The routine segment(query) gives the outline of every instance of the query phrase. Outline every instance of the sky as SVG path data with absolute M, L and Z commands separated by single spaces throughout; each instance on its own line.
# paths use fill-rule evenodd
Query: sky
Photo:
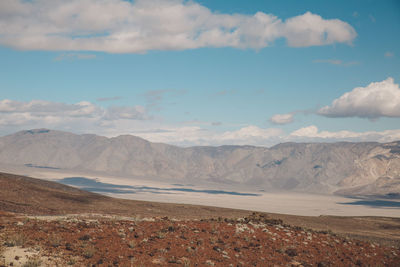
M 283 142 L 392 141 L 400 139 L 400 2 L 393 0 L 303 1 L 185 0 L 1 0 L 0 5 L 0 136 L 27 129 L 44 128 L 67 131 L 80 134 L 89 133 L 112 137 L 125 134 L 140 136 L 150 141 L 167 143 L 182 146 L 209 145 L 247 145 L 270 146 Z

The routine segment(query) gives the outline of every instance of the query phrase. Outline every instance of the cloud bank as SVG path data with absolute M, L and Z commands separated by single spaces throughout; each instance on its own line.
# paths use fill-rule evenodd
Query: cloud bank
M 289 46 L 298 47 L 327 45 L 337 43 L 351 43 L 357 35 L 353 27 L 344 21 L 337 19 L 325 19 L 318 15 L 310 12 L 283 20 L 271 14 L 259 12 L 253 15 L 237 14 L 223 14 L 214 12 L 204 6 L 193 1 L 175 0 L 138 0 L 131 2 L 120 0 L 34 0 L 30 1 L 20 0 L 1 0 L 0 5 L 0 44 L 23 50 L 99 51 L 113 53 L 143 53 L 150 50 L 178 50 L 193 49 L 205 47 L 230 47 L 244 49 L 260 49 L 266 47 L 279 38 L 285 38 Z
M 40 125 L 44 127 L 60 127 L 69 125 L 72 130 L 78 124 L 87 125 L 96 124 L 100 125 L 106 122 L 121 120 L 146 120 L 150 118 L 145 109 L 140 106 L 128 107 L 112 106 L 108 108 L 101 107 L 86 101 L 84 101 L 74 104 L 70 104 L 38 100 L 34 100 L 27 102 L 23 102 L 6 99 L 0 101 L 0 127 L 10 127 L 14 126 L 35 127 L 35 125 Z
M 149 116 L 146 109 L 140 106 L 113 106 L 106 108 L 84 101 L 74 104 L 70 104 L 37 100 L 22 102 L 6 99 L 0 101 L 0 136 L 22 130 L 37 128 L 45 128 L 68 131 L 79 133 L 93 133 L 110 137 L 125 134 L 130 134 L 139 136 L 153 142 L 160 142 L 183 146 L 214 145 L 243 145 L 270 146 L 284 142 L 324 142 L 347 141 L 374 141 L 385 142 L 400 140 L 400 130 L 375 131 L 363 132 L 339 131 L 334 132 L 326 131 L 321 131 L 313 125 L 299 129 L 289 133 L 279 128 L 261 128 L 254 125 L 240 126 L 232 130 L 218 131 L 212 122 L 206 123 L 199 122 L 192 125 L 181 123 L 170 124 Z
M 334 132 L 328 131 L 320 131 L 316 125 L 312 125 L 307 127 L 301 128 L 293 132 L 287 137 L 289 140 L 296 141 L 300 140 L 304 142 L 311 141 L 331 142 L 338 141 L 353 141 L 357 142 L 364 141 L 369 141 L 388 142 L 400 140 L 400 129 L 393 130 L 377 131 L 358 132 L 348 131 L 338 131 Z
M 318 111 L 318 114 L 328 117 L 356 117 L 372 119 L 376 119 L 380 117 L 400 117 L 400 91 L 399 84 L 394 83 L 394 79 L 390 77 L 385 80 L 380 82 L 374 82 L 365 87 L 359 87 L 355 88 L 351 91 L 344 94 L 339 98 L 334 100 L 330 106 L 325 106 Z

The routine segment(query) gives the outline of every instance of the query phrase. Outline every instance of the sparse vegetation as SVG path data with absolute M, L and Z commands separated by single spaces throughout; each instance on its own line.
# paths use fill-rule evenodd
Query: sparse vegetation
M 49 237 L 49 241 L 51 245 L 51 246 L 55 247 L 59 247 L 61 245 L 62 239 L 62 238 L 57 235 L 54 234 Z
M 157 234 L 157 238 L 160 239 L 164 239 L 166 235 L 166 233 L 162 231 L 159 231 Z
M 19 243 L 14 240 L 25 239 L 29 240 L 26 244 L 37 243 L 30 247 L 31 252 L 42 256 L 50 253 L 54 258 L 54 267 L 58 260 L 62 259 L 62 266 L 86 266 L 94 264 L 101 266 L 134 266 L 141 263 L 145 266 L 159 264 L 164 265 L 176 264 L 187 267 L 199 262 L 209 266 L 243 266 L 247 265 L 256 266 L 266 262 L 266 255 L 274 255 L 267 260 L 272 264 L 297 266 L 297 262 L 314 266 L 326 261 L 327 256 L 333 265 L 353 265 L 358 262 L 353 261 L 349 252 L 361 255 L 356 259 L 364 266 L 378 266 L 381 261 L 400 263 L 400 250 L 377 245 L 361 241 L 350 240 L 339 236 L 335 236 L 328 233 L 315 231 L 309 232 L 303 228 L 293 227 L 286 224 L 270 225 L 260 222 L 258 216 L 252 216 L 245 219 L 232 221 L 223 219 L 197 221 L 193 220 L 177 221 L 162 219 L 155 219 L 151 221 L 143 221 L 135 226 L 135 231 L 129 231 L 125 239 L 120 239 L 119 234 L 125 232 L 132 225 L 131 221 L 117 220 L 99 220 L 95 225 L 83 219 L 69 220 L 62 223 L 58 221 L 44 221 L 40 220 L 29 222 L 22 226 L 15 223 L 10 223 L 5 226 L 11 243 Z M 25 266 L 31 267 L 40 266 L 39 258 L 31 258 Z M 11 234 L 16 231 L 22 231 L 21 227 L 25 227 L 23 231 L 25 238 Z M 62 238 L 60 231 L 67 231 L 71 234 Z M 10 260 L 22 259 L 21 255 L 15 254 Z M 48 233 L 34 229 L 48 228 Z M 211 228 L 215 228 L 218 234 L 211 234 Z M 40 245 L 40 251 L 33 250 Z M 133 237 L 137 233 L 140 239 Z M 319 247 L 323 247 L 323 256 Z M 48 265 L 48 259 L 42 259 Z M 3 235 L 0 240 L 7 237 Z
M 183 259 L 182 257 L 182 263 L 184 267 L 190 267 L 191 266 L 191 262 L 188 258 L 184 257 Z
M 75 265 L 76 263 L 76 261 L 72 256 L 67 262 L 68 265 Z
M 38 257 L 35 257 L 28 259 L 28 261 L 23 264 L 22 267 L 40 267 L 42 262 Z
M 10 247 L 19 246 L 23 246 L 25 243 L 26 242 L 26 238 L 24 234 L 22 233 L 17 233 L 7 236 L 4 244 L 6 245 L 4 246 Z
M 83 251 L 83 256 L 87 259 L 88 259 L 92 258 L 95 253 L 96 253 L 96 249 L 92 246 L 86 246 Z
M 144 215 L 140 222 L 118 215 L 103 214 L 101 210 L 98 214 L 62 216 L 52 216 L 48 218 L 27 219 L 0 211 L 0 244 L 7 252 L 16 251 L 8 260 L 7 264 L 0 259 L 0 265 L 8 266 L 12 260 L 16 266 L 16 261 L 27 258 L 19 251 L 28 251 L 29 256 L 36 255 L 43 258 L 33 258 L 24 266 L 40 266 L 38 259 L 42 259 L 42 264 L 52 266 L 93 266 L 134 266 L 138 264 L 145 266 L 151 266 L 156 264 L 188 266 L 196 264 L 222 266 L 260 266 L 266 262 L 279 265 L 329 266 L 323 264 L 328 261 L 331 266 L 352 266 L 357 263 L 363 266 L 379 266 L 383 261 L 385 266 L 400 266 L 400 250 L 396 247 L 391 247 L 382 243 L 377 239 L 373 239 L 374 243 L 354 240 L 354 233 L 344 232 L 350 227 L 364 233 L 366 229 L 377 236 L 387 235 L 389 240 L 394 241 L 389 245 L 399 245 L 397 233 L 400 221 L 394 218 L 365 217 L 303 217 L 286 215 L 268 214 L 214 208 L 179 205 L 154 203 L 133 202 L 128 216 L 134 212 Z M 122 213 L 127 212 L 118 206 L 126 200 L 118 200 L 117 206 L 110 200 L 108 208 Z M 149 216 L 153 211 L 168 214 L 168 218 L 164 216 Z M 347 238 L 342 235 L 335 235 L 331 230 L 347 234 Z M 67 209 L 63 208 L 56 212 L 64 213 Z M 301 227 L 289 226 L 297 222 Z M 90 194 L 85 193 L 81 196 L 90 198 Z M 0 186 L 0 199 L 4 192 Z M 51 195 L 63 193 L 51 191 Z M 68 199 L 73 199 L 76 195 L 69 195 Z M 224 214 L 229 214 L 230 218 L 225 218 Z M 38 212 L 33 208 L 32 213 Z M 14 178 L 12 185 L 16 183 Z M 43 209 L 49 208 L 44 205 Z
M 136 241 L 132 240 L 131 239 L 128 243 L 128 247 L 132 249 L 136 247 Z

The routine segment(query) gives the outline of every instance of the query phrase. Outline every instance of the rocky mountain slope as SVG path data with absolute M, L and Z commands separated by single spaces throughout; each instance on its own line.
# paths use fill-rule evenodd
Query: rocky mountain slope
M 93 135 L 81 135 L 44 129 L 23 131 L 0 138 L 0 163 L 73 170 L 94 171 L 110 174 L 151 179 L 172 179 L 186 181 L 209 181 L 241 186 L 252 187 L 269 191 L 284 190 L 304 192 L 327 193 L 337 192 L 344 194 L 381 195 L 398 196 L 400 187 L 400 142 L 385 143 L 283 143 L 270 148 L 249 146 L 192 147 L 184 148 L 158 143 L 152 143 L 138 137 L 127 135 L 110 138 Z

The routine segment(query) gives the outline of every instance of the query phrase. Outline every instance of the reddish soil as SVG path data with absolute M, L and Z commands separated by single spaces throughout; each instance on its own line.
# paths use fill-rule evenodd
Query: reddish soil
M 312 217 L 259 213 L 248 211 L 179 204 L 170 204 L 116 199 L 84 191 L 55 183 L 32 178 L 0 173 L 0 267 L 12 264 L 16 266 L 22 265 L 21 258 L 33 255 L 42 262 L 42 266 L 195 266 L 390 266 L 400 266 L 400 251 L 399 247 L 400 233 L 400 218 L 364 217 L 336 217 L 328 216 Z M 64 215 L 58 216 L 30 217 L 26 215 Z
M 16 235 L 23 236 L 23 247 L 40 247 L 40 255 L 52 258 L 54 263 L 64 266 L 70 264 L 76 266 L 229 266 L 400 266 L 400 250 L 371 243 L 342 238 L 331 234 L 308 231 L 295 227 L 281 225 L 279 221 L 270 220 L 259 213 L 244 219 L 206 220 L 189 220 L 177 221 L 166 218 L 159 218 L 152 221 L 118 220 L 101 218 L 93 219 L 74 218 L 49 221 L 9 216 L 3 214 L 0 218 L 0 239 L 3 246 L 10 246 Z

